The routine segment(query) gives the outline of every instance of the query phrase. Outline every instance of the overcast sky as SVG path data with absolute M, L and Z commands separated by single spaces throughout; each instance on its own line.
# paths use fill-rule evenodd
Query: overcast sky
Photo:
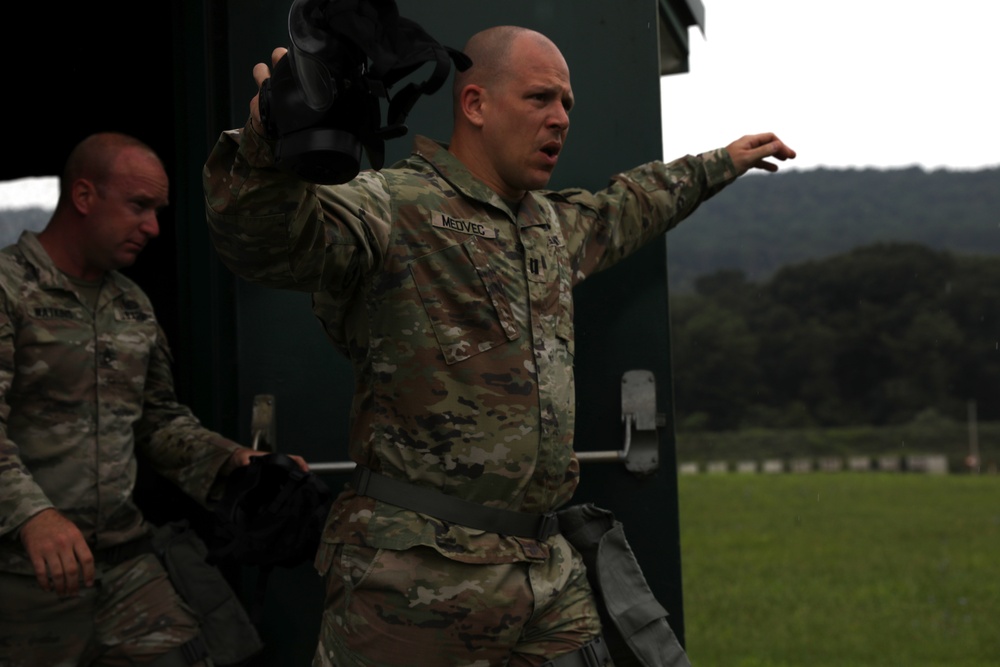
M 1000 164 L 1000 41 L 1000 3 L 995 0 L 952 0 L 948 3 L 906 0 L 702 0 L 706 13 L 705 36 L 696 27 L 690 30 L 690 73 L 662 78 L 665 159 L 715 148 L 748 133 L 774 131 L 800 155 L 784 168 L 908 167 L 974 169 Z M 0 185 L 0 209 L 27 206 L 53 207 L 57 196 L 54 179 L 25 179 Z
M 800 154 L 787 168 L 907 167 L 976 169 L 1000 164 L 1000 6 L 996 0 L 952 0 L 946 3 L 910 0 L 702 0 L 706 13 L 705 36 L 693 28 L 690 32 L 690 73 L 662 78 L 665 159 L 724 145 L 743 134 L 773 131 Z

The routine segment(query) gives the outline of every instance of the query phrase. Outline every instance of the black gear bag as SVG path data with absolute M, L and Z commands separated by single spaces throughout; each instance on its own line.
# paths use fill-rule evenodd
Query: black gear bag
M 283 454 L 273 453 L 253 458 L 248 465 L 237 468 L 228 476 L 224 495 L 214 508 L 216 523 L 210 562 L 220 562 L 229 559 L 240 565 L 257 566 L 259 570 L 255 601 L 250 614 L 256 625 L 260 620 L 267 577 L 275 566 L 294 567 L 315 557 L 323 528 L 333 497 L 325 483 L 313 473 L 302 471 L 292 459 Z

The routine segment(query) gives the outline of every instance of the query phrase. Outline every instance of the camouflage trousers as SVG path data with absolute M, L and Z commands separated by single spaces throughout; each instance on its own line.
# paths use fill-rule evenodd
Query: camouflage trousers
M 559 534 L 550 540 L 552 556 L 543 562 L 496 564 L 467 564 L 448 559 L 427 546 L 400 551 L 339 544 L 326 578 L 325 607 L 313 667 L 537 667 L 553 657 L 576 650 L 599 635 L 601 628 L 596 604 L 580 556 Z
M 0 667 L 122 667 L 146 664 L 196 636 L 199 631 L 197 619 L 177 594 L 159 560 L 152 554 L 144 554 L 113 567 L 98 565 L 97 580 L 92 588 L 81 587 L 78 596 L 61 598 L 54 593 L 42 590 L 33 575 L 0 573 Z

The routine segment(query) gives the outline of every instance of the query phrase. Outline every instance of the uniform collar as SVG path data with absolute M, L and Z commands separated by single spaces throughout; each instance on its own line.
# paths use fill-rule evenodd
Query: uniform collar
M 414 142 L 412 158 L 422 160 L 430 164 L 441 177 L 466 197 L 488 204 L 506 212 L 513 220 L 517 220 L 517 212 L 512 210 L 505 201 L 482 181 L 473 175 L 461 161 L 448 151 L 448 145 L 417 134 Z M 526 200 L 531 198 L 526 196 L 522 203 Z
M 521 227 L 546 225 L 549 221 L 537 191 L 530 191 L 521 199 L 516 209 L 511 208 L 506 201 L 479 179 L 473 175 L 459 159 L 449 152 L 448 145 L 417 134 L 414 143 L 413 158 L 422 160 L 428 163 L 450 184 L 458 191 L 470 198 L 493 206 L 507 213 L 509 217 Z
M 24 231 L 19 238 L 17 246 L 27 261 L 34 269 L 38 277 L 39 286 L 43 289 L 58 289 L 77 294 L 75 287 L 63 273 L 57 268 L 44 248 L 38 240 L 36 232 Z M 102 303 L 109 298 L 115 298 L 124 291 L 123 281 L 128 280 L 116 271 L 110 271 L 105 274 L 104 291 L 101 298 Z
M 24 257 L 34 268 L 37 274 L 39 285 L 43 288 L 48 289 L 57 288 L 72 291 L 72 286 L 62 273 L 57 268 L 37 238 L 37 233 L 26 231 L 21 234 L 17 244 Z

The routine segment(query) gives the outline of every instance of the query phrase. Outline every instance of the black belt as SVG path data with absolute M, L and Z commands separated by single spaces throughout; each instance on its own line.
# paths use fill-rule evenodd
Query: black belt
M 155 552 L 151 536 L 143 536 L 134 540 L 124 543 L 99 549 L 94 552 L 95 561 L 111 566 L 116 566 L 124 562 L 142 554 L 151 553 Z
M 372 471 L 366 467 L 358 465 L 353 473 L 352 484 L 356 493 L 458 525 L 504 535 L 544 540 L 559 532 L 558 520 L 554 512 L 539 514 L 521 512 L 490 507 L 390 478 Z
M 603 667 L 613 664 L 611 655 L 602 636 L 599 636 L 590 642 L 570 653 L 562 655 L 543 663 L 542 667 Z

